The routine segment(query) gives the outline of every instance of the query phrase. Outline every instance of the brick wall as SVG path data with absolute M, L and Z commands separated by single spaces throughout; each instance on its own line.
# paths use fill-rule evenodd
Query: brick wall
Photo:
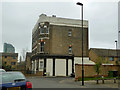
M 2 56 L 2 63 L 5 63 L 6 61 L 6 65 L 11 65 L 11 67 L 16 69 L 17 67 L 17 56 L 15 59 L 11 56 L 6 56 L 6 59 L 5 56 Z M 15 65 L 12 65 L 11 62 L 15 62 Z
M 108 76 L 108 72 L 111 71 L 119 71 L 120 67 L 119 69 L 120 66 L 114 65 L 102 65 L 100 69 L 100 74 L 98 75 L 107 76 Z M 96 77 L 97 75 L 96 71 L 95 70 L 95 65 L 84 65 L 84 77 Z M 82 77 L 82 65 L 80 64 L 76 64 L 75 67 L 75 80 L 79 80 L 77 79 Z

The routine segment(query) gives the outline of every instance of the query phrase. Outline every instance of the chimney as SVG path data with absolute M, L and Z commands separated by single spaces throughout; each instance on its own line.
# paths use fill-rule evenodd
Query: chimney
M 52 17 L 56 17 L 56 15 L 52 15 Z

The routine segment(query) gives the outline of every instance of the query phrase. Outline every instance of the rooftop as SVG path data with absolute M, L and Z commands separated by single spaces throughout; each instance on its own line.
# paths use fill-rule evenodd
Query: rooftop
M 120 56 L 120 50 L 112 49 L 106 49 L 94 48 L 89 49 L 92 50 L 98 55 L 101 56 L 106 56 L 110 57 L 111 56 L 116 56 L 114 57 L 119 56 Z
M 39 23 L 42 22 L 40 23 L 45 22 L 49 22 L 50 25 L 55 25 L 68 26 L 78 27 L 82 27 L 82 26 L 81 22 L 82 24 L 81 20 L 77 19 L 73 19 L 63 18 L 57 17 L 54 15 L 50 16 L 44 15 L 46 14 L 41 14 L 39 17 L 39 18 L 33 29 L 33 32 L 31 33 L 35 33 L 34 32 L 37 28 Z M 83 22 L 83 27 L 86 28 L 88 27 L 88 22 L 89 21 L 85 20 Z
M 3 56 L 16 56 L 17 58 L 18 54 L 19 53 L 4 53 L 0 52 L 0 55 Z

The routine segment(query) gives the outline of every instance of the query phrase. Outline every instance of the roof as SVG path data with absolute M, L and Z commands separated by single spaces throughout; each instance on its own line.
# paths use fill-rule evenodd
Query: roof
M 38 23 L 43 22 L 49 22 L 50 25 L 55 25 L 68 26 L 81 27 L 82 27 L 82 23 L 81 20 L 77 19 L 72 19 L 64 18 L 56 17 L 54 14 L 51 18 L 51 16 L 44 15 L 46 14 L 41 14 L 39 17 L 39 18 L 33 29 L 33 32 L 31 33 L 34 33 L 34 30 L 35 32 L 38 26 Z M 83 22 L 83 27 L 89 28 L 88 27 L 88 22 L 89 21 L 85 20 Z
M 84 56 L 83 60 L 83 64 L 91 65 L 95 65 L 96 64 L 92 61 L 88 59 L 90 58 L 88 57 L 85 58 Z M 74 60 L 75 60 L 75 64 L 82 64 L 82 58 L 78 57 L 75 57 Z
M 99 56 L 108 56 L 108 57 L 112 56 L 117 57 L 115 56 L 120 56 L 120 50 L 112 49 L 106 49 L 94 48 L 89 49 L 91 50 L 97 54 Z
M 17 57 L 18 55 L 18 53 L 1 53 L 0 51 L 0 55 L 5 56 L 13 56 Z

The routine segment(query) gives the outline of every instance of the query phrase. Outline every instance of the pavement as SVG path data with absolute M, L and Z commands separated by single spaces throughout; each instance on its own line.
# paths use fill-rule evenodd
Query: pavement
M 84 85 L 83 87 L 81 81 L 79 81 L 75 82 L 75 79 L 71 77 L 44 77 L 36 76 L 34 77 L 27 77 L 28 80 L 32 82 L 32 87 L 35 88 L 118 88 L 118 79 L 115 84 L 114 81 L 115 80 L 105 80 L 105 82 L 103 85 L 101 80 L 100 82 L 99 80 L 99 85 L 98 83 L 97 85 L 95 80 L 90 81 L 86 81 L 85 80 Z

